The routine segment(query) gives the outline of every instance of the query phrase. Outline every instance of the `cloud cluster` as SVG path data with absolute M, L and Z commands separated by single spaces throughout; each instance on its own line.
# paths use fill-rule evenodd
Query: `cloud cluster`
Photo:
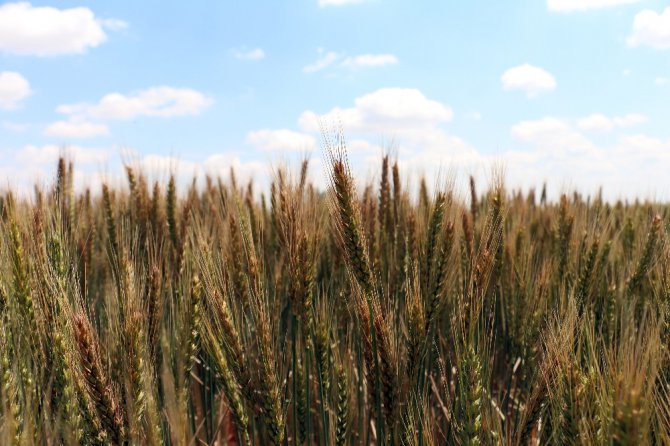
M 345 56 L 344 54 L 319 48 L 317 60 L 303 67 L 303 72 L 308 73 L 318 72 L 330 67 L 335 67 L 353 70 L 365 68 L 374 68 L 397 64 L 399 61 L 395 55 L 386 53 L 376 54 L 364 54 L 353 56 Z
M 315 72 L 320 71 L 330 66 L 335 62 L 342 57 L 338 53 L 331 51 L 326 52 L 319 48 L 319 55 L 318 59 L 314 62 L 303 67 L 303 71 L 307 73 L 311 73 Z
M 2 127 L 7 130 L 18 133 L 26 131 L 30 126 L 29 124 L 10 121 L 3 121 L 2 123 Z
M 176 88 L 168 86 L 159 86 L 146 89 L 133 94 L 127 95 L 119 93 L 110 93 L 105 95 L 95 104 L 83 103 L 67 104 L 57 107 L 57 112 L 76 117 L 115 120 L 128 120 L 143 116 L 156 117 L 170 117 L 196 115 L 211 105 L 212 100 L 201 92 L 188 88 Z
M 79 54 L 98 46 L 108 39 L 104 29 L 117 30 L 125 27 L 127 23 L 114 19 L 98 19 L 88 7 L 78 7 L 66 9 L 59 9 L 52 7 L 34 6 L 26 2 L 0 4 L 0 51 L 14 54 L 40 56 L 53 56 L 67 54 Z
M 330 111 L 320 115 L 312 111 L 306 111 L 299 117 L 299 125 L 305 131 L 315 132 L 319 130 L 319 119 L 324 122 L 341 123 L 347 131 L 372 133 L 389 132 L 396 133 L 430 127 L 450 121 L 454 115 L 450 107 L 437 101 L 429 99 L 418 89 L 408 88 L 383 88 L 356 98 L 353 107 L 347 108 L 334 108 Z
M 670 160 L 670 142 L 640 134 L 619 133 L 613 144 L 599 145 L 570 125 L 567 121 L 552 116 L 536 120 L 522 122 L 512 127 L 511 133 L 514 138 L 527 145 L 527 150 L 516 149 L 507 151 L 504 156 L 507 168 L 507 176 L 512 182 L 526 187 L 548 181 L 555 188 L 575 187 L 585 193 L 594 193 L 602 186 L 606 198 L 646 198 L 668 199 L 670 195 L 670 183 L 665 179 L 664 168 Z
M 90 138 L 109 135 L 109 129 L 105 124 L 89 122 L 84 120 L 73 118 L 65 121 L 57 121 L 48 125 L 45 129 L 44 134 L 48 136 L 67 138 Z
M 19 73 L 11 71 L 0 72 L 0 109 L 9 110 L 16 109 L 20 104 L 20 102 L 31 94 L 31 90 L 29 82 Z
M 45 145 L 27 145 L 10 151 L 0 152 L 0 190 L 9 189 L 25 197 L 31 197 L 34 192 L 34 187 L 51 187 L 55 181 L 56 167 L 59 157 L 63 156 L 74 163 L 74 188 L 80 192 L 89 188 L 94 195 L 100 193 L 102 184 L 107 183 L 114 187 L 127 187 L 125 173 L 121 166 L 127 163 L 144 173 L 150 183 L 157 181 L 165 184 L 171 175 L 175 176 L 181 191 L 189 187 L 195 174 L 200 182 L 205 174 L 226 179 L 233 168 L 239 184 L 244 184 L 253 179 L 259 187 L 266 187 L 271 172 L 266 162 L 246 161 L 237 153 L 230 152 L 215 154 L 199 159 L 183 159 L 177 156 L 154 154 L 139 155 L 131 149 L 123 149 L 123 155 L 119 149 L 108 147 L 92 147 L 76 145 L 62 146 L 51 144 Z
M 243 60 L 256 61 L 264 59 L 266 55 L 263 49 L 259 48 L 252 49 L 233 49 L 233 56 L 237 59 Z
M 81 139 L 110 135 L 109 127 L 101 121 L 122 120 L 130 120 L 142 117 L 149 117 L 170 118 L 174 117 L 198 115 L 212 104 L 213 100 L 197 90 L 186 88 L 178 88 L 167 86 L 158 86 L 139 91 L 131 94 L 111 93 L 104 95 L 98 102 L 93 104 L 84 102 L 71 104 L 64 104 L 57 107 L 56 111 L 61 114 L 67 115 L 67 119 L 54 122 L 48 125 L 44 130 L 44 135 L 68 139 Z
M 631 113 L 621 116 L 609 117 L 599 113 L 595 113 L 580 119 L 576 122 L 579 129 L 587 131 L 609 131 L 616 127 L 629 127 L 641 124 L 647 121 L 647 117 L 643 115 L 635 113 Z
M 501 75 L 501 82 L 504 90 L 520 90 L 526 93 L 526 97 L 533 98 L 541 93 L 554 90 L 557 84 L 553 75 L 544 69 L 539 67 L 528 64 L 523 64 L 508 69 Z
M 425 174 L 429 184 L 434 184 L 446 171 L 477 175 L 480 186 L 485 187 L 492 166 L 503 165 L 507 187 L 540 187 L 543 182 L 548 182 L 550 197 L 556 198 L 558 193 L 576 188 L 587 194 L 595 194 L 602 185 L 606 199 L 642 197 L 662 199 L 670 198 L 670 185 L 665 170 L 670 161 L 670 141 L 639 133 L 629 133 L 633 125 L 644 122 L 645 116 L 632 113 L 619 116 L 595 114 L 573 121 L 553 116 L 521 121 L 510 127 L 512 145 L 495 154 L 478 150 L 464 139 L 452 133 L 448 127 L 454 113 L 447 104 L 428 97 L 418 89 L 402 88 L 385 88 L 360 96 L 348 107 L 337 107 L 323 113 L 306 110 L 298 117 L 298 129 L 262 129 L 248 133 L 246 143 L 256 151 L 304 154 L 317 144 L 323 124 L 327 127 L 340 123 L 345 133 L 354 171 L 360 178 L 378 171 L 380 153 L 388 149 L 397 157 L 404 176 L 412 178 Z M 245 161 L 237 154 L 228 152 L 210 156 L 202 160 L 187 160 L 161 155 L 149 155 L 139 158 L 138 164 L 154 178 L 165 180 L 170 173 L 176 174 L 184 184 L 195 174 L 227 175 L 232 166 L 241 182 L 254 177 L 262 189 L 266 185 L 270 172 L 265 161 Z M 63 149 L 54 145 L 41 146 L 27 146 L 17 152 L 13 161 L 27 168 L 0 169 L 0 174 L 6 173 L 8 180 L 19 176 L 25 180 L 28 175 L 51 173 L 56 159 Z M 69 149 L 79 164 L 98 166 L 108 163 L 110 150 L 75 147 Z M 602 144 L 591 138 L 588 130 L 616 130 L 611 143 Z M 327 175 L 312 173 L 312 177 L 320 187 L 327 187 Z M 92 177 L 85 168 L 80 177 L 99 186 L 100 179 Z M 316 156 L 313 164 L 319 165 L 320 157 Z
M 348 57 L 342 62 L 342 66 L 353 69 L 372 67 L 379 67 L 396 64 L 398 63 L 398 58 L 392 54 L 363 54 L 352 57 Z
M 404 175 L 411 179 L 423 173 L 432 184 L 447 170 L 476 175 L 484 187 L 493 166 L 503 165 L 507 185 L 512 188 L 538 187 L 548 181 L 550 197 L 556 198 L 559 192 L 567 192 L 574 188 L 593 195 L 602 185 L 606 199 L 644 197 L 670 198 L 670 182 L 665 179 L 664 167 L 670 160 L 670 142 L 639 133 L 629 133 L 633 127 L 646 121 L 646 116 L 632 113 L 615 116 L 594 114 L 574 121 L 552 116 L 518 122 L 510 127 L 511 145 L 494 154 L 479 150 L 447 129 L 454 113 L 448 105 L 427 97 L 419 89 L 385 88 L 357 97 L 351 107 L 336 107 L 323 113 L 307 110 L 298 117 L 298 131 L 288 129 L 272 130 L 265 129 L 248 134 L 247 142 L 257 148 L 262 140 L 263 147 L 286 152 L 295 151 L 298 144 L 286 143 L 310 138 L 319 139 L 322 127 L 343 127 L 355 174 L 365 176 L 377 170 L 380 155 L 385 149 L 397 156 Z M 599 144 L 586 131 L 614 130 L 613 143 Z M 326 187 L 324 176 L 314 178 L 320 186 Z
M 15 157 L 18 162 L 45 165 L 47 165 L 52 168 L 55 166 L 60 156 L 66 155 L 71 159 L 81 165 L 86 165 L 90 164 L 97 165 L 101 165 L 109 159 L 111 151 L 108 149 L 84 147 L 75 145 L 65 147 L 53 144 L 48 144 L 39 146 L 33 145 L 28 145 L 16 152 Z
M 67 147 L 50 144 L 44 145 L 27 145 L 4 153 L 0 152 L 0 190 L 10 190 L 24 197 L 32 197 L 36 186 L 42 188 L 51 186 L 55 180 L 57 163 L 60 156 L 64 156 L 75 163 L 74 180 L 74 186 L 79 192 L 90 186 L 94 192 L 99 191 L 103 175 L 101 170 L 110 161 L 110 157 L 113 151 L 107 148 L 89 147 L 75 145 Z M 120 177 L 121 170 L 117 169 Z
M 337 6 L 342 6 L 352 4 L 362 3 L 362 2 L 366 0 L 318 0 L 318 4 L 320 7 Z
M 662 13 L 658 13 L 652 10 L 647 9 L 640 12 L 635 16 L 633 24 L 633 30 L 627 41 L 628 45 L 633 47 L 641 45 L 646 45 L 658 49 L 670 49 L 670 7 L 667 7 Z
M 307 142 L 321 139 L 322 128 L 328 134 L 341 125 L 344 131 L 356 174 L 365 176 L 376 169 L 380 154 L 385 150 L 390 150 L 399 156 L 400 163 L 406 174 L 427 174 L 432 181 L 439 172 L 441 167 L 446 169 L 452 166 L 473 169 L 482 162 L 482 158 L 477 151 L 464 140 L 449 133 L 445 127 L 452 119 L 453 111 L 448 105 L 425 96 L 420 90 L 412 88 L 383 88 L 356 98 L 351 107 L 337 107 L 325 112 L 305 111 L 298 118 L 299 132 L 287 129 L 271 130 L 266 129 L 250 133 L 246 141 L 256 147 L 259 140 L 263 141 L 264 147 L 282 150 L 286 153 L 295 152 Z M 318 175 L 313 177 L 318 186 L 325 187 L 327 175 Z M 299 141 L 299 143 L 287 143 L 287 141 Z
M 276 130 L 262 129 L 263 130 L 253 131 L 247 135 L 246 142 L 252 145 L 262 151 L 285 151 L 308 152 L 314 149 L 316 143 L 313 137 L 302 133 L 285 129 Z
M 547 6 L 550 11 L 561 12 L 583 11 L 587 10 L 598 9 L 637 3 L 641 0 L 547 0 Z

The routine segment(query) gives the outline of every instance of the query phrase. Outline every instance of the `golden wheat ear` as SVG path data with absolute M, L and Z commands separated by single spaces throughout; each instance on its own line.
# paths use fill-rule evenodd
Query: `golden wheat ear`
M 75 343 L 87 393 L 93 403 L 97 416 L 100 421 L 102 430 L 100 434 L 114 444 L 121 444 L 124 440 L 125 436 L 124 419 L 117 395 L 102 365 L 97 338 L 86 316 L 77 313 L 72 319 Z

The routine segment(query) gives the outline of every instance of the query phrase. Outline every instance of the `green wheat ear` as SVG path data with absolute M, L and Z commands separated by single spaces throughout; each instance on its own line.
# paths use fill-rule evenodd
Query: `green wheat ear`
M 111 194 L 107 185 L 103 184 L 102 188 L 103 200 L 103 205 L 107 227 L 107 231 L 109 242 L 113 255 L 119 257 L 119 244 L 117 238 L 117 230 L 116 219 L 114 213 L 114 209 L 112 205 Z
M 657 244 L 661 235 L 662 221 L 661 217 L 657 214 L 653 218 L 651 227 L 647 235 L 645 244 L 642 253 L 642 255 L 632 276 L 628 281 L 628 291 L 631 293 L 637 290 L 637 288 L 641 285 L 642 281 L 647 274 L 653 262 Z
M 349 420 L 349 379 L 346 371 L 344 367 L 341 365 L 337 367 L 336 380 L 337 392 L 336 413 L 335 444 L 338 446 L 344 446 L 346 442 Z
M 462 445 L 477 445 L 481 444 L 482 434 L 482 409 L 483 403 L 482 399 L 484 396 L 482 382 L 482 372 L 480 359 L 473 347 L 469 346 L 465 350 L 464 355 L 459 364 L 458 387 L 457 395 L 459 399 L 458 412 L 460 426 L 458 430 L 458 436 Z

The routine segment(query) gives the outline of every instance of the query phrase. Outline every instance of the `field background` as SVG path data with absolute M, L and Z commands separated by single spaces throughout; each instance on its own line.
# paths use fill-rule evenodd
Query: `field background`
M 3 444 L 419 444 L 664 444 L 670 441 L 669 409 L 670 269 L 666 232 L 667 206 L 649 202 L 609 202 L 575 193 L 548 202 L 543 189 L 511 193 L 504 188 L 502 175 L 493 175 L 492 188 L 481 192 L 471 178 L 468 197 L 455 194 L 453 178 L 431 186 L 421 179 L 411 187 L 393 158 L 382 157 L 377 183 L 358 183 L 350 173 L 343 137 L 324 137 L 330 187 L 321 192 L 308 181 L 308 161 L 295 169 L 277 169 L 269 191 L 255 192 L 253 183 L 240 184 L 235 177 L 205 179 L 206 187 L 178 190 L 173 176 L 166 184 L 148 184 L 142 172 L 126 166 L 127 186 L 73 193 L 72 164 L 61 158 L 53 187 L 37 190 L 29 201 L 5 192 L 1 199 L 0 310 L 0 430 Z

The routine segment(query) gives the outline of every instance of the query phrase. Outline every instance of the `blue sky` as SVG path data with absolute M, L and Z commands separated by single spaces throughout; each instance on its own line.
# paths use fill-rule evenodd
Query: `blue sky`
M 654 0 L 559 0 L 428 2 L 417 3 L 397 0 L 303 0 L 299 1 L 195 2 L 66 1 L 0 4 L 0 182 L 26 188 L 37 177 L 42 183 L 51 179 L 56 157 L 66 149 L 78 165 L 78 184 L 96 186 L 117 176 L 122 160 L 138 163 L 156 177 L 170 170 L 186 177 L 196 172 L 226 173 L 232 165 L 245 177 L 267 178 L 267 167 L 311 153 L 315 181 L 323 183 L 318 120 L 343 127 L 355 171 L 373 178 L 383 147 L 397 156 L 407 177 L 451 170 L 461 179 L 472 173 L 485 182 L 494 166 L 503 165 L 509 187 L 539 185 L 546 180 L 553 194 L 576 187 L 589 194 L 602 185 L 606 196 L 670 198 L 670 131 L 667 124 L 670 93 L 670 2 Z

